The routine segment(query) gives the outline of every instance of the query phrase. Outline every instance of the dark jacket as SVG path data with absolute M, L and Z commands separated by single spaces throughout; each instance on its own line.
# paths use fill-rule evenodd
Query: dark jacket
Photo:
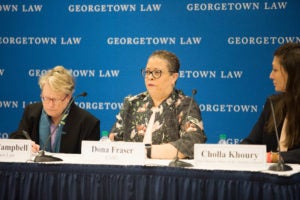
M 271 133 L 267 133 L 264 131 L 264 127 L 270 117 L 272 117 L 271 105 L 269 100 L 267 99 L 265 103 L 264 108 L 259 118 L 248 137 L 244 139 L 241 143 L 242 144 L 266 144 L 267 150 L 267 152 L 271 151 L 275 152 L 279 151 L 277 150 L 278 144 L 275 131 Z M 298 145 L 291 148 L 289 148 L 287 152 L 281 152 L 282 157 L 285 162 L 290 163 L 300 163 L 300 145 Z M 277 129 L 279 137 L 280 138 L 282 128 L 283 124 L 283 121 L 278 124 L 277 125 Z M 273 102 L 274 107 L 276 106 L 276 102 Z
M 80 108 L 74 103 L 72 103 L 69 113 L 62 131 L 65 133 L 62 136 L 60 148 L 60 153 L 81 153 L 81 140 L 99 140 L 100 136 L 100 120 L 96 118 L 88 112 Z M 28 132 L 32 140 L 37 144 L 39 144 L 39 128 L 40 118 L 42 110 L 42 102 L 38 103 L 30 104 L 26 106 L 21 120 L 17 131 L 10 134 L 10 138 L 15 139 L 26 139 L 22 133 L 22 129 Z M 42 149 L 45 147 L 39 147 Z

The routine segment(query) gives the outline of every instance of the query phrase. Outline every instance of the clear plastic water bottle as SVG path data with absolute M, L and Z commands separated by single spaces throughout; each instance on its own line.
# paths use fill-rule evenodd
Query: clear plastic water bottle
M 219 138 L 218 144 L 227 144 L 227 140 L 225 139 L 227 139 L 226 134 L 221 134 L 220 133 Z
M 102 131 L 101 138 L 100 137 L 100 142 L 110 142 L 110 140 L 108 136 L 109 132 L 108 134 L 108 131 Z

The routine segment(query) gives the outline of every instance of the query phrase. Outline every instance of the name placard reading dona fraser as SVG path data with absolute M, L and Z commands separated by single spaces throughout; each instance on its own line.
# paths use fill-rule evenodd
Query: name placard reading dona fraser
M 0 139 L 0 162 L 27 162 L 31 157 L 31 142 L 30 140 L 14 139 Z
M 229 145 L 223 144 L 225 145 L 215 144 L 194 144 L 194 159 L 197 167 L 203 168 L 224 169 L 229 169 L 236 170 L 243 169 L 262 170 L 267 168 L 266 163 L 266 145 Z
M 125 165 L 144 165 L 145 161 L 145 146 L 143 143 L 133 142 L 110 142 L 88 141 L 82 141 L 82 146 L 81 153 L 84 161 L 93 164 L 102 164 Z

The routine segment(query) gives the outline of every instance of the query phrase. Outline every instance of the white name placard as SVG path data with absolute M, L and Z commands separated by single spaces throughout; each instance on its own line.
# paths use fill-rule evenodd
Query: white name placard
M 262 170 L 267 168 L 266 163 L 266 145 L 235 145 L 225 144 L 223 145 L 219 144 L 194 144 L 194 159 L 197 167 L 211 168 L 218 169 L 233 169 L 231 170 L 240 169 L 253 169 Z
M 0 139 L 0 162 L 26 162 L 30 160 L 31 158 L 31 142 L 30 140 L 16 139 Z
M 146 157 L 145 150 L 145 146 L 143 143 L 133 142 L 110 142 L 88 141 L 82 141 L 82 146 L 81 153 L 84 161 L 93 164 L 102 164 L 125 165 L 144 165 Z

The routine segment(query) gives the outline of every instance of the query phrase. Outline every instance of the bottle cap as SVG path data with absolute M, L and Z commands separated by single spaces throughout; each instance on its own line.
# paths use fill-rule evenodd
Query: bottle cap
M 220 134 L 219 137 L 219 139 L 226 139 L 226 134 Z
M 108 131 L 102 131 L 102 135 L 101 133 L 102 137 L 104 136 L 108 136 L 109 132 L 108 134 Z

